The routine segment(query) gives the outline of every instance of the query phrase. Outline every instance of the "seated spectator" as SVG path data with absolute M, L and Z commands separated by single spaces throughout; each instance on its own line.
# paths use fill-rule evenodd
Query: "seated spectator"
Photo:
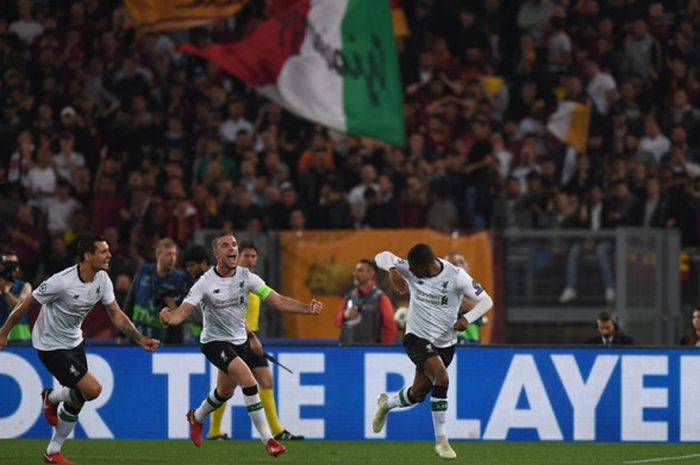
M 683 346 L 696 347 L 700 347 L 700 307 L 695 307 L 691 313 L 691 322 L 689 330 L 687 335 L 683 336 L 680 340 L 679 344 Z
M 616 316 L 607 311 L 603 311 L 598 314 L 595 325 L 598 335 L 595 336 L 587 340 L 586 343 L 592 345 L 612 346 L 627 345 L 634 345 L 633 339 L 621 332 L 617 322 Z

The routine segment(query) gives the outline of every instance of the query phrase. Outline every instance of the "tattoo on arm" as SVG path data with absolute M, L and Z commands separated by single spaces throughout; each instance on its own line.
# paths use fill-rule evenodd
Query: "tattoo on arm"
M 115 326 L 125 335 L 132 340 L 137 341 L 141 339 L 142 335 L 127 316 L 120 309 L 118 305 L 115 302 L 105 307 Z
M 124 318 L 123 323 L 121 328 L 119 328 L 124 334 L 132 340 L 137 342 L 142 338 L 142 334 L 138 331 L 130 320 Z

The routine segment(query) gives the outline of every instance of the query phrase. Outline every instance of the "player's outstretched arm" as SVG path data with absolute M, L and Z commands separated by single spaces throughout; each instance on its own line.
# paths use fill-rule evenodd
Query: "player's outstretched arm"
M 185 321 L 192 312 L 195 306 L 187 302 L 183 302 L 174 310 L 172 310 L 168 307 L 164 307 L 160 312 L 159 316 L 162 323 L 171 326 L 175 326 L 179 325 Z
M 293 298 L 281 295 L 275 291 L 271 291 L 265 300 L 280 311 L 285 312 L 307 314 L 316 315 L 320 314 L 323 306 L 320 301 L 314 299 L 313 298 L 309 304 L 305 304 Z
M 26 298 L 22 299 L 14 308 L 3 325 L 0 329 L 0 350 L 4 349 L 7 346 L 9 333 L 15 325 L 29 309 L 34 304 L 38 303 L 30 293 Z
M 153 352 L 159 347 L 160 343 L 157 339 L 147 338 L 142 335 L 137 329 L 115 301 L 105 307 L 112 322 L 116 328 L 132 340 L 137 343 L 146 350 Z

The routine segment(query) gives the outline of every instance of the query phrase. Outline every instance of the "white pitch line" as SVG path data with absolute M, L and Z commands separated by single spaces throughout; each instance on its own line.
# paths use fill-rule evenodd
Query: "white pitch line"
M 630 461 L 626 461 L 622 463 L 626 464 L 639 464 L 648 463 L 661 462 L 678 460 L 682 460 L 692 458 L 700 457 L 700 453 L 696 454 L 693 454 L 681 456 L 669 457 L 665 457 L 649 459 Z

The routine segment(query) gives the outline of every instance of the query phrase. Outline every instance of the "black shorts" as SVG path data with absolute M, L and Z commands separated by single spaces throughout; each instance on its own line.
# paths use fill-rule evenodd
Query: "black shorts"
M 446 368 L 449 366 L 454 356 L 455 350 L 455 345 L 444 348 L 436 348 L 427 340 L 419 337 L 413 334 L 406 334 L 403 339 L 403 343 L 405 350 L 411 361 L 415 364 L 418 371 L 422 371 L 424 363 L 430 356 L 439 356 L 442 360 Z
M 46 351 L 38 350 L 39 358 L 47 369 L 63 386 L 74 387 L 84 376 L 88 372 L 86 356 L 83 342 L 78 346 L 72 349 L 62 349 L 50 351 Z
M 249 346 L 247 341 L 241 345 L 236 345 L 232 343 L 224 341 L 214 341 L 200 346 L 201 351 L 211 363 L 224 372 L 228 373 L 228 367 L 232 360 L 239 356 L 245 362 L 248 353 L 250 352 Z
M 245 362 L 251 370 L 257 368 L 264 367 L 268 367 L 268 360 L 264 356 L 260 356 L 256 354 L 249 348 L 247 353 L 245 357 L 242 357 Z

